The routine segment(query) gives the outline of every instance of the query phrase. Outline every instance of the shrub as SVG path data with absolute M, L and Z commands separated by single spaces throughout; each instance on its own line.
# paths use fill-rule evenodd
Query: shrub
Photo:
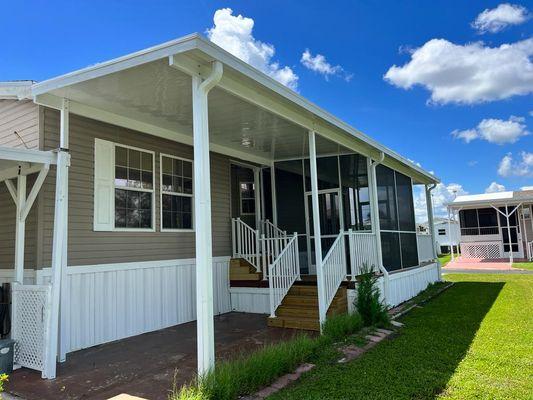
M 386 307 L 380 300 L 380 291 L 376 284 L 378 279 L 372 271 L 373 269 L 364 264 L 357 288 L 357 296 L 355 302 L 356 308 L 361 317 L 364 326 L 370 326 L 377 325 L 381 326 L 389 324 L 390 319 Z
M 215 370 L 198 379 L 190 385 L 174 390 L 170 400 L 206 400 L 215 399 L 226 400 L 235 399 L 240 395 L 253 394 L 262 387 L 268 385 L 281 375 L 291 372 L 304 362 L 316 352 L 321 342 L 305 335 L 301 335 L 289 341 L 267 346 L 247 356 L 243 355 L 234 360 L 219 363 Z
M 338 341 L 343 339 L 347 336 L 351 335 L 357 332 L 361 329 L 363 325 L 362 320 L 360 315 L 356 313 L 351 314 L 345 314 L 335 315 L 327 319 L 324 324 L 322 334 L 327 338 L 333 341 Z

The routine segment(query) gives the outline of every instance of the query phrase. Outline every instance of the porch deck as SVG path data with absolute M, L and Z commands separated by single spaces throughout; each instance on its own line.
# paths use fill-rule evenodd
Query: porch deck
M 192 322 L 70 353 L 66 362 L 58 365 L 58 377 L 54 380 L 42 380 L 39 372 L 26 369 L 17 370 L 11 375 L 6 392 L 20 396 L 27 400 L 96 399 L 106 399 L 122 393 L 133 395 L 153 400 L 166 400 L 174 380 L 178 386 L 186 383 L 195 375 L 197 366 L 196 348 L 196 323 Z M 242 352 L 249 352 L 267 344 L 289 339 L 299 331 L 291 329 L 268 327 L 265 315 L 232 312 L 215 317 L 215 343 L 217 360 L 229 359 Z

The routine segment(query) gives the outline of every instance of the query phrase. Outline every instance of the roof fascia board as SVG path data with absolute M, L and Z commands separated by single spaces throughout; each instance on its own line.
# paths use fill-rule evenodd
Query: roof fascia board
M 171 130 L 130 118 L 119 115 L 103 110 L 82 104 L 71 100 L 69 103 L 71 113 L 96 120 L 158 137 L 192 146 L 193 142 L 192 136 L 182 132 Z M 267 165 L 272 164 L 269 159 L 226 147 L 215 143 L 210 143 L 210 150 L 214 152 L 233 157 L 254 162 L 258 164 Z M 42 94 L 35 97 L 36 104 L 60 110 L 61 109 L 62 99 L 56 96 L 49 94 Z
M 527 198 L 523 199 L 512 199 L 492 201 L 475 202 L 471 202 L 451 203 L 447 205 L 452 208 L 457 208 L 461 207 L 463 209 L 475 209 L 481 207 L 490 207 L 491 205 L 498 206 L 506 206 L 504 205 L 513 206 L 518 205 L 525 202 L 533 202 L 533 198 L 530 199 Z

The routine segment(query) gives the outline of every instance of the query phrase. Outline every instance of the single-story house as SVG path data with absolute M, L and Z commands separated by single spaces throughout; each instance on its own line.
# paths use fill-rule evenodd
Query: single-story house
M 448 254 L 451 250 L 451 246 L 454 246 L 454 249 L 457 249 L 459 237 L 460 234 L 458 221 L 446 218 L 435 217 L 433 223 L 434 229 L 433 234 L 435 238 L 438 254 Z M 420 225 L 421 231 L 429 233 L 429 222 L 427 221 Z
M 214 366 L 213 315 L 233 311 L 265 313 L 265 325 L 318 329 L 332 310 L 344 312 L 354 294 L 341 289 L 367 266 L 379 274 L 384 299 L 390 306 L 401 303 L 441 278 L 432 235 L 416 235 L 412 185 L 424 185 L 427 199 L 439 179 L 199 35 L 195 34 L 38 83 L 26 81 L 0 83 L 0 229 L 0 277 L 13 283 L 12 337 L 16 340 L 16 364 L 42 371 L 44 378 L 56 377 L 56 363 L 75 350 L 187 322 L 197 320 L 198 369 L 201 374 Z M 312 296 L 315 301 L 287 303 L 287 296 Z M 294 293 L 293 287 L 305 284 L 309 289 Z M 432 223 L 431 201 L 427 209 Z
M 476 260 L 497 260 L 508 259 L 510 263 L 518 259 L 533 259 L 533 190 L 518 190 L 501 192 L 459 196 L 452 202 L 448 204 L 449 213 L 455 217 L 459 216 L 460 232 L 459 240 L 461 255 L 461 259 Z

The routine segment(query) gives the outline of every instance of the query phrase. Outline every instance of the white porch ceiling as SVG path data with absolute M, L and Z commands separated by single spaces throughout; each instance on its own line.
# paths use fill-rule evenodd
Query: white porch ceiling
M 70 101 L 88 106 L 95 110 L 100 110 L 157 127 L 169 132 L 187 136 L 192 140 L 192 108 L 191 77 L 169 66 L 166 58 L 51 91 L 53 95 L 70 99 Z M 211 142 L 223 147 L 266 160 L 274 160 L 303 157 L 308 155 L 307 130 L 259 107 L 244 101 L 216 87 L 209 93 L 209 118 Z M 319 136 L 317 143 L 318 154 L 329 154 L 348 151 L 337 144 Z M 158 129 L 154 130 L 151 134 L 158 135 Z M 97 111 L 93 117 L 98 119 Z

